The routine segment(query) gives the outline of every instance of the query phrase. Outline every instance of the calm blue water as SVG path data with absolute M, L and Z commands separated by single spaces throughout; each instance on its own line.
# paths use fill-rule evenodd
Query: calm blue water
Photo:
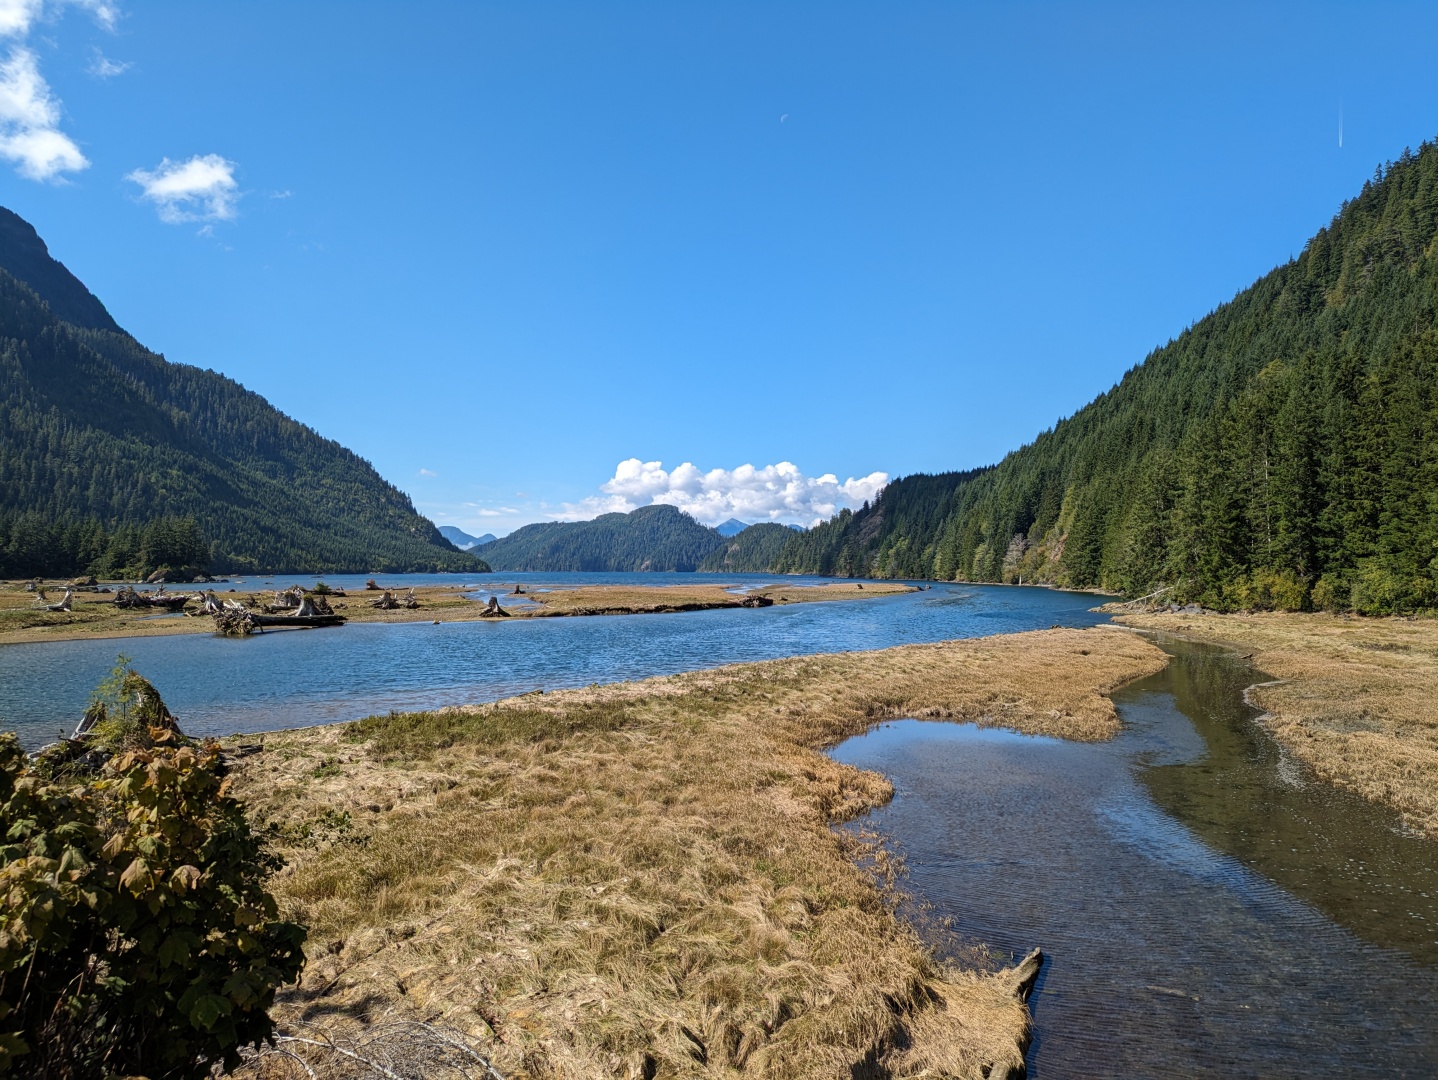
M 391 710 L 411 710 L 492 700 L 520 692 L 578 686 L 802 654 L 869 649 L 1062 625 L 1086 627 L 1106 619 L 1088 610 L 1103 598 L 1048 589 L 938 584 L 924 592 L 870 600 L 676 614 L 472 622 L 347 625 L 331 629 L 270 632 L 241 639 L 201 635 L 0 646 L 0 724 L 18 731 L 27 746 L 36 747 L 73 728 L 93 689 L 123 651 L 155 685 L 189 734 L 200 735 L 260 731 L 353 719 Z M 827 579 L 745 575 L 659 574 L 497 574 L 493 575 L 380 575 L 381 585 L 472 584 L 503 593 L 520 581 L 528 588 L 606 583 L 667 584 L 723 583 L 738 586 L 811 583 Z M 363 576 L 326 578 L 331 587 L 363 588 Z M 274 578 L 264 580 L 279 588 L 296 579 Z
M 1027 1058 L 1032 1079 L 1438 1077 L 1438 844 L 1403 833 L 1393 813 L 1312 778 L 1284 758 L 1241 699 L 1242 689 L 1266 677 L 1221 650 L 1168 642 L 1175 659 L 1167 670 L 1114 694 L 1125 729 L 1110 743 L 1080 744 L 955 724 L 902 720 L 847 741 L 833 752 L 838 760 L 882 772 L 896 783 L 893 803 L 860 822 L 885 832 L 906 857 L 912 894 L 928 905 L 936 941 L 943 949 L 986 944 L 1015 956 L 1041 946 L 1048 957 L 1033 998 L 1035 1041 Z

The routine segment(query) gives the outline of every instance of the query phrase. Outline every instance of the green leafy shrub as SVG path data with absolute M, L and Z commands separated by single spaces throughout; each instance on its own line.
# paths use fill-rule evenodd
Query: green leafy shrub
M 1376 558 L 1363 560 L 1352 580 L 1350 599 L 1353 610 L 1365 615 L 1382 615 L 1412 612 L 1431 608 L 1437 599 L 1432 579 L 1428 576 L 1409 572 L 1396 559 Z
M 84 760 L 105 753 L 72 743 L 66 752 L 29 759 L 12 734 L 0 734 L 0 1074 L 66 1080 L 109 1075 L 142 1075 L 157 1080 L 208 1076 L 215 1063 L 238 1064 L 238 1049 L 269 1037 L 274 1027 L 268 1014 L 277 987 L 298 978 L 303 966 L 304 927 L 282 920 L 264 884 L 279 864 L 251 831 L 240 804 L 229 796 L 217 745 L 188 746 L 173 727 L 156 726 L 145 733 L 153 745 L 124 751 L 85 773 Z
M 1312 594 L 1312 602 L 1314 607 L 1321 610 L 1333 612 L 1347 611 L 1350 606 L 1350 585 L 1343 575 L 1329 573 L 1322 576 L 1315 585 Z
M 1267 569 L 1258 569 L 1238 580 L 1225 591 L 1229 608 L 1263 611 L 1269 610 L 1301 611 L 1309 608 L 1309 590 L 1306 583 L 1291 570 L 1276 571 Z

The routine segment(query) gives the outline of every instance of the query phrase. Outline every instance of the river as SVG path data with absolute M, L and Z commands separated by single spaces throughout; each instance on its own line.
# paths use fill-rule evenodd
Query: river
M 899 721 L 847 741 L 833 752 L 837 759 L 887 774 L 897 786 L 894 801 L 862 823 L 883 833 L 907 859 L 912 907 L 941 949 L 963 957 L 982 944 L 1014 957 L 1040 945 L 1048 957 L 1031 1003 L 1036 1025 L 1029 1074 L 1038 1080 L 1114 1077 L 1438 1077 L 1438 844 L 1405 833 L 1394 814 L 1313 779 L 1265 734 L 1241 692 L 1265 677 L 1249 664 L 1213 647 L 1163 640 L 1173 659 L 1168 669 L 1114 695 L 1124 730 L 1107 744 L 1079 744 L 960 724 Z
M 1241 691 L 1265 676 L 1220 649 L 1170 641 L 1171 666 L 1115 695 L 1124 730 L 1108 744 L 1077 744 L 952 723 L 894 722 L 837 747 L 835 757 L 893 777 L 897 797 L 862 823 L 886 833 L 907 858 L 913 911 L 941 949 L 969 959 L 980 946 L 1010 957 L 1042 945 L 1049 957 L 1031 1002 L 1037 1031 L 1029 1059 L 1033 1077 L 1433 1077 L 1438 1066 L 1438 844 L 1404 834 L 1393 815 L 1310 777 L 1265 735 Z M 658 615 L 455 623 L 355 624 L 336 629 L 274 632 L 238 640 L 206 635 L 0 645 L 0 715 L 33 747 L 71 726 L 119 651 L 155 683 L 188 732 L 199 735 L 256 731 L 350 719 L 385 711 L 491 700 L 514 693 L 665 674 L 729 663 L 1102 622 L 1094 596 L 1043 589 L 939 584 L 924 592 L 866 600 Z M 452 581 L 486 593 L 580 584 L 815 583 L 823 580 L 744 575 L 510 574 Z M 445 583 L 427 576 L 384 579 L 386 585 Z
M 73 728 L 94 688 L 122 652 L 156 686 L 186 732 L 195 735 L 231 734 L 343 721 L 394 710 L 417 710 L 491 700 L 537 689 L 556 689 L 811 653 L 869 649 L 1048 627 L 1093 625 L 1107 618 L 1090 610 L 1102 597 L 1038 588 L 937 584 L 921 592 L 871 599 L 673 614 L 398 624 L 353 624 L 331 629 L 274 631 L 238 640 L 206 634 L 0 645 L 0 722 L 32 749 Z M 383 585 L 436 584 L 474 585 L 474 595 L 505 594 L 518 582 L 530 589 L 594 584 L 663 585 L 727 584 L 737 589 L 772 584 L 815 584 L 833 579 L 760 575 L 513 573 L 489 575 L 386 575 Z M 300 579 L 250 579 L 237 588 L 280 587 Z M 325 579 L 332 587 L 363 588 L 363 576 Z

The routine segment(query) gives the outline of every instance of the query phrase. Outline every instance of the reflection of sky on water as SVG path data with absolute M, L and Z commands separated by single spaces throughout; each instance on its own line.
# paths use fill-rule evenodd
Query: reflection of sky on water
M 325 630 L 273 631 L 236 641 L 207 634 L 0 646 L 0 718 L 33 747 L 74 726 L 91 692 L 121 651 L 155 684 L 187 730 L 195 734 L 264 730 L 351 719 L 393 709 L 409 710 L 488 700 L 534 689 L 577 686 L 792 655 L 864 649 L 1061 625 L 1090 626 L 1106 618 L 1088 610 L 1100 597 L 1044 589 L 938 585 L 924 592 L 861 600 L 676 614 L 444 623 L 356 624 Z M 529 588 L 583 584 L 805 584 L 826 579 L 753 575 L 611 574 L 497 575 L 478 584 L 476 594 L 498 593 L 502 606 L 520 598 L 507 595 L 517 582 Z M 412 583 L 404 576 L 379 576 L 381 585 L 401 587 Z M 453 574 L 455 584 L 475 584 L 474 579 Z M 440 576 L 414 576 L 432 585 Z
M 1430 842 L 1397 835 L 1392 814 L 1325 784 L 1295 788 L 1279 774 L 1280 755 L 1241 702 L 1241 687 L 1260 678 L 1248 665 L 1201 646 L 1175 646 L 1178 655 L 1168 671 L 1115 693 L 1125 730 L 1108 744 L 1082 744 L 1031 738 L 955 724 L 899 721 L 845 742 L 833 752 L 837 759 L 885 773 L 896 785 L 894 802 L 858 823 L 887 834 L 906 859 L 910 889 L 958 930 L 941 948 L 981 942 L 1018 956 L 1039 945 L 1049 957 L 1032 1003 L 1037 1035 L 1029 1056 L 1031 1077 L 1430 1077 L 1438 1074 L 1438 856 Z

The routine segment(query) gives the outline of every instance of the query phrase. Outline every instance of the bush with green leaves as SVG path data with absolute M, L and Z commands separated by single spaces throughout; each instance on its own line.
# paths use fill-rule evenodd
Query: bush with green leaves
M 74 742 L 30 759 L 12 734 L 0 734 L 0 1074 L 67 1080 L 100 1076 L 143 1076 L 158 1080 L 208 1076 L 215 1063 L 238 1064 L 238 1051 L 273 1034 L 270 1010 L 277 987 L 297 979 L 303 967 L 304 927 L 282 920 L 265 884 L 279 864 L 249 827 L 241 804 L 230 796 L 217 744 L 192 745 L 171 726 L 148 730 L 148 743 L 113 756 Z

